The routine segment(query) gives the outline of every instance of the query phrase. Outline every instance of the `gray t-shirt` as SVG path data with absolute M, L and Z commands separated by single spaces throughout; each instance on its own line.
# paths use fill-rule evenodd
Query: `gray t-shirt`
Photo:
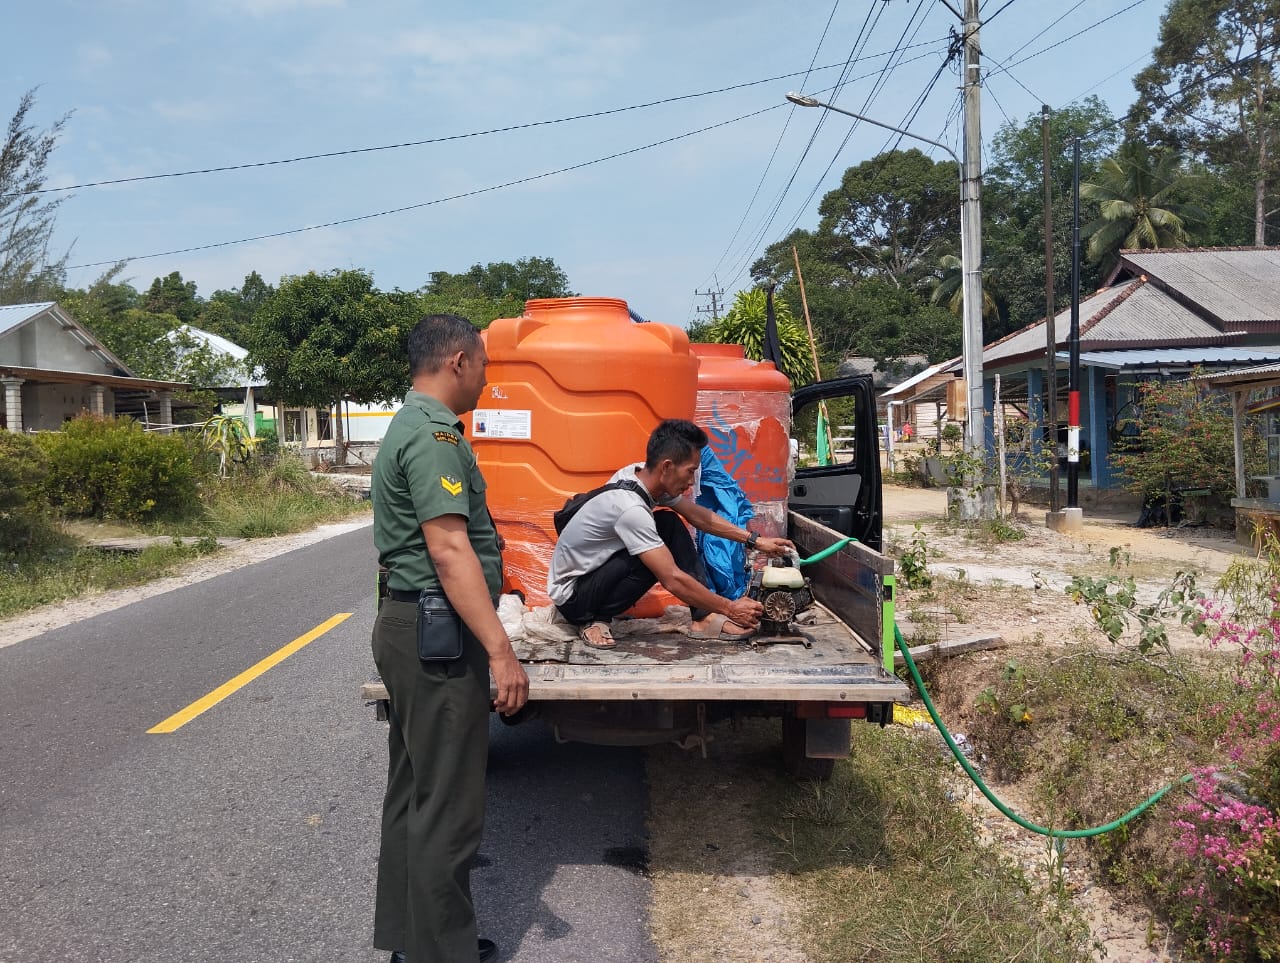
M 585 504 L 570 521 L 558 538 L 548 573 L 547 594 L 554 603 L 563 604 L 572 596 L 577 579 L 601 566 L 610 557 L 622 549 L 631 555 L 638 555 L 663 546 L 651 511 L 639 493 L 625 489 L 618 489 L 600 494 Z M 624 480 L 637 481 L 636 470 L 642 466 L 637 464 L 624 467 L 612 475 L 611 482 Z M 657 504 L 669 507 L 679 502 L 683 495 L 657 499 Z

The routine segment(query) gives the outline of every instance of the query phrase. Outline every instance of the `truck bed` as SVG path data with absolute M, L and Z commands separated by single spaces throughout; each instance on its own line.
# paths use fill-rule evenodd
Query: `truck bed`
M 530 677 L 530 701 L 629 700 L 754 700 L 884 702 L 909 700 L 907 689 L 901 681 L 883 670 L 871 649 L 825 607 L 817 605 L 812 624 L 801 626 L 801 634 L 783 637 L 784 641 L 757 639 L 755 645 L 746 642 L 694 640 L 676 630 L 654 631 L 655 620 L 638 620 L 632 629 L 625 620 L 614 621 L 615 649 L 602 650 L 588 647 L 577 640 L 562 642 L 517 641 L 513 646 Z M 362 697 L 369 702 L 386 698 L 386 689 L 376 679 L 363 686 Z
M 618 646 L 603 650 L 586 646 L 578 640 L 562 641 L 517 640 L 513 645 L 530 678 L 530 701 L 669 701 L 908 702 L 911 697 L 905 683 L 883 668 L 884 623 L 892 618 L 892 561 L 854 542 L 808 569 L 817 601 L 796 635 L 772 638 L 763 635 L 749 642 L 694 640 L 679 630 L 679 624 L 652 620 L 614 620 L 613 631 Z M 837 533 L 793 512 L 789 518 L 789 532 L 804 556 L 812 555 L 839 540 Z M 385 686 L 375 678 L 361 687 L 362 698 L 371 702 L 387 699 Z

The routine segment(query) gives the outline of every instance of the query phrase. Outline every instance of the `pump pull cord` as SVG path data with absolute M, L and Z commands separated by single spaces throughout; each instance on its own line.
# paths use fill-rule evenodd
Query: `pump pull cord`
M 1060 839 L 1093 837 L 1110 832 L 1122 826 L 1151 807 L 1174 787 L 1191 781 L 1192 777 L 1189 773 L 1162 788 L 1137 807 L 1113 821 L 1097 827 L 1075 830 L 1057 830 L 1032 823 L 1010 810 L 986 785 L 957 744 L 939 716 L 901 634 L 901 629 L 894 625 L 895 641 L 930 716 L 956 759 L 969 777 L 986 798 L 1005 816 L 1019 826 L 1039 835 Z

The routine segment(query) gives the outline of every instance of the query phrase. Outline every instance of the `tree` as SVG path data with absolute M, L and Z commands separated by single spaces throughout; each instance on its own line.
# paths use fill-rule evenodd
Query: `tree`
M 1140 384 L 1140 415 L 1136 435 L 1119 443 L 1112 462 L 1125 479 L 1125 488 L 1144 496 L 1163 496 L 1168 504 L 1179 489 L 1206 488 L 1219 498 L 1230 498 L 1235 492 L 1232 408 L 1225 394 L 1205 387 L 1196 377 L 1181 381 L 1150 381 Z M 1263 444 L 1253 427 L 1247 424 L 1245 442 L 1247 475 L 1263 474 L 1265 461 Z
M 247 331 L 256 312 L 274 292 L 274 288 L 265 282 L 256 270 L 245 277 L 240 289 L 216 290 L 203 305 L 197 323 L 198 327 L 226 338 L 236 344 L 243 345 Z
M 888 151 L 845 172 L 840 187 L 828 193 L 820 204 L 819 235 L 826 235 L 832 242 L 827 256 L 856 276 L 885 278 L 898 285 L 907 285 L 928 270 L 928 259 L 935 257 L 946 247 L 959 244 L 959 177 L 954 161 L 934 162 L 917 149 Z
M 939 276 L 931 280 L 929 284 L 931 291 L 929 300 L 932 305 L 945 305 L 953 315 L 963 316 L 963 276 L 961 259 L 954 254 L 945 254 L 938 259 L 938 268 Z M 995 317 L 998 311 L 997 304 L 988 287 L 984 282 L 982 294 L 982 312 L 984 320 Z
M 387 403 L 403 396 L 409 381 L 405 347 L 410 328 L 421 313 L 417 297 L 403 292 L 381 293 L 374 288 L 372 275 L 360 270 L 334 271 L 322 275 L 314 273 L 284 278 L 276 291 L 257 311 L 247 339 L 251 363 L 261 367 L 274 392 L 287 404 L 341 411 L 343 398 L 360 404 Z M 334 439 L 339 463 L 344 465 L 346 453 L 341 417 L 335 419 Z
M 1046 313 L 1043 200 L 1043 152 L 1040 114 L 1036 111 L 1020 123 L 1009 122 L 999 126 L 992 139 L 991 162 L 984 172 L 983 199 L 983 248 L 984 292 L 989 291 L 999 305 L 999 317 L 986 321 L 984 338 L 988 342 L 1043 318 Z M 1092 97 L 1050 114 L 1050 179 L 1053 201 L 1051 220 L 1054 243 L 1054 304 L 1059 308 L 1068 302 L 1071 272 L 1072 142 L 1081 140 L 1081 180 L 1092 179 L 1104 158 L 1114 152 L 1120 139 L 1111 113 L 1099 99 Z M 1085 291 L 1095 290 L 1105 277 L 1099 264 L 1082 264 L 1081 288 Z
M 175 271 L 163 278 L 155 278 L 144 297 L 144 308 L 153 313 L 175 315 L 183 324 L 195 324 L 201 312 L 202 303 L 197 296 L 197 286 L 195 282 L 185 282 L 179 272 Z
M 1204 156 L 1207 161 L 1249 179 L 1252 189 L 1253 244 L 1266 245 L 1269 224 L 1280 211 L 1275 204 L 1275 184 L 1280 158 L 1280 0 L 1172 0 L 1162 19 L 1152 64 L 1137 75 L 1134 82 L 1139 98 L 1134 110 L 1136 122 L 1151 142 Z
M 70 114 L 63 115 L 45 130 L 37 130 L 27 118 L 35 103 L 35 89 L 24 94 L 8 125 L 4 144 L 0 152 L 0 304 L 22 303 L 40 300 L 51 295 L 63 282 L 68 254 L 54 256 L 49 250 L 58 208 L 64 198 L 47 199 L 40 193 L 46 182 L 48 162 Z
M 1116 156 L 1103 161 L 1095 180 L 1080 185 L 1081 198 L 1097 203 L 1100 217 L 1082 228 L 1082 235 L 1088 237 L 1088 257 L 1108 270 L 1117 261 L 1120 249 L 1156 249 L 1187 246 L 1187 223 L 1202 218 L 1198 208 L 1173 200 L 1186 186 L 1181 157 L 1170 150 L 1153 154 L 1141 142 L 1129 141 Z
M 516 317 L 523 313 L 525 301 L 531 299 L 567 297 L 572 295 L 566 274 L 550 258 L 530 257 L 511 262 L 493 262 L 486 265 L 474 264 L 467 272 L 456 274 L 435 270 L 421 290 L 423 313 L 451 313 L 464 317 L 483 328 L 498 317 Z
M 745 356 L 758 360 L 762 360 L 767 308 L 767 296 L 764 290 L 757 288 L 736 293 L 732 307 L 707 332 L 710 342 L 743 345 Z M 807 335 L 801 323 L 795 318 L 786 302 L 775 297 L 775 315 L 782 354 L 781 369 L 797 387 L 815 381 Z

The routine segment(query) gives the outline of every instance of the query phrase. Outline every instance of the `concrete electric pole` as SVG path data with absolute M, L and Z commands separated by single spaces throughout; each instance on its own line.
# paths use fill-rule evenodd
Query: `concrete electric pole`
M 967 391 L 967 408 L 965 448 L 973 457 L 982 458 L 985 450 L 985 415 L 983 373 L 982 275 L 981 204 L 981 89 L 979 27 L 979 0 L 965 0 L 963 31 L 964 52 L 962 81 L 964 114 L 963 167 L 961 174 L 961 245 L 963 304 L 963 360 Z

